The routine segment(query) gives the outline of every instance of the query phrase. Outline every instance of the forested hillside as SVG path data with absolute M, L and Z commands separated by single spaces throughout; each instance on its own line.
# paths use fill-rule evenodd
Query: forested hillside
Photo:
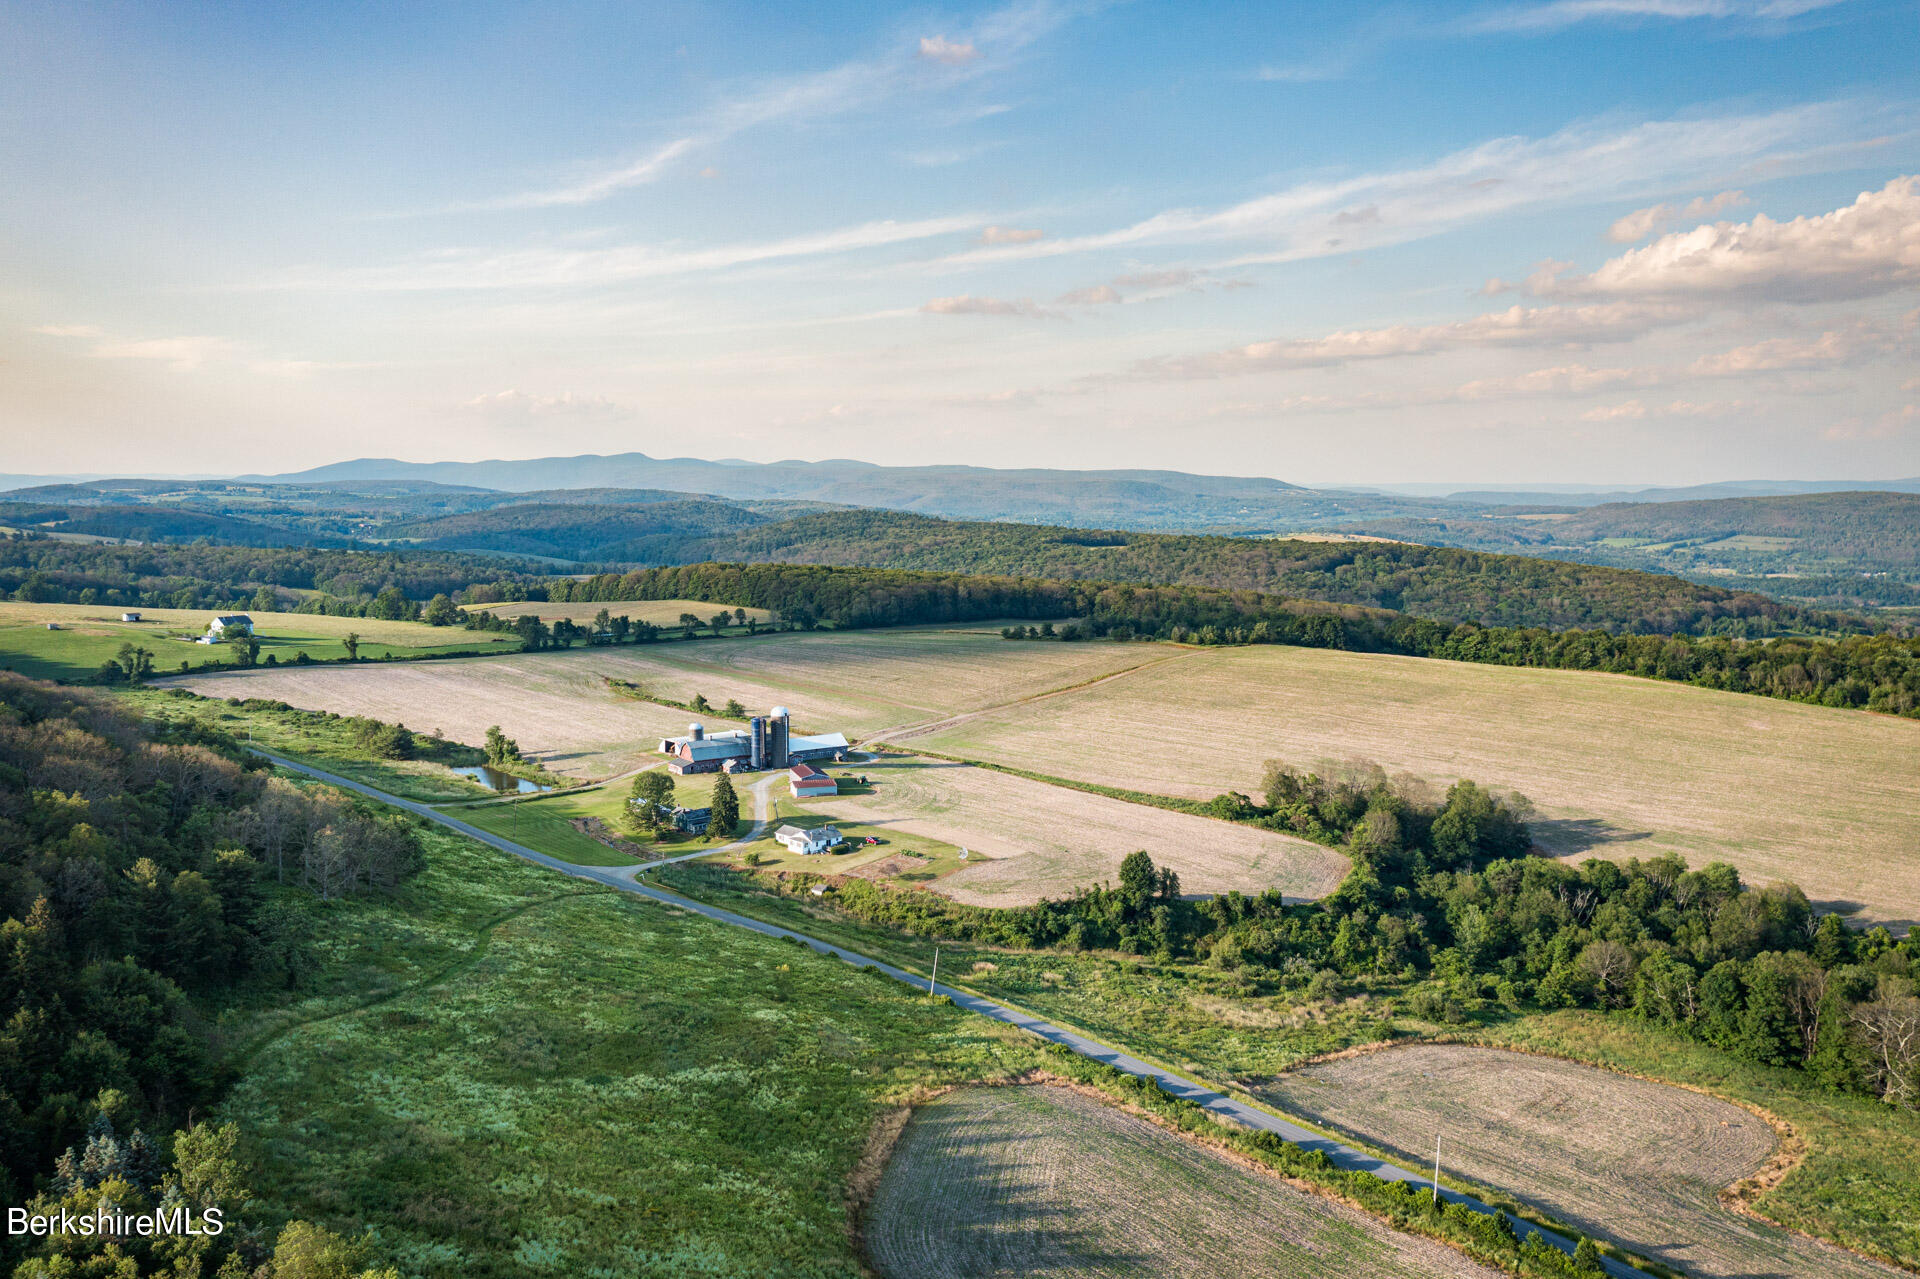
M 855 565 L 948 572 L 1248 590 L 1394 610 L 1441 621 L 1551 628 L 1594 628 L 1624 632 L 1759 635 L 1783 631 L 1845 628 L 1846 622 L 1750 593 L 1734 592 L 1669 576 L 1515 555 L 1497 555 L 1404 543 L 1353 541 L 1332 542 L 1096 531 L 1029 525 L 943 521 L 896 512 L 855 510 L 802 516 L 706 543 L 710 559 Z
M 639 505 L 519 504 L 425 521 L 396 524 L 382 530 L 385 538 L 410 542 L 422 548 L 496 552 L 595 563 L 629 562 L 652 563 L 675 560 L 688 540 L 724 537 L 767 523 L 767 518 L 737 504 L 671 495 L 679 500 Z
M 1582 509 L 1513 507 L 1509 511 L 1358 522 L 1353 530 L 1387 537 L 1488 551 L 1514 551 L 1673 573 L 1841 607 L 1920 605 L 1920 494 L 1896 492 L 1837 492 L 1773 497 L 1607 504 Z
M 0 673 L 0 976 L 0 1200 L 44 1213 L 89 1211 L 104 1198 L 135 1216 L 160 1206 L 233 1211 L 235 1131 L 193 1124 L 227 1085 L 231 1065 L 212 1025 L 219 1007 L 248 990 L 292 988 L 312 965 L 305 902 L 391 889 L 418 869 L 422 852 L 409 820 L 363 809 L 336 791 L 295 787 L 250 769 L 231 742 L 192 728 L 148 726 L 103 697 Z M 44 1258 L 22 1274 L 211 1274 L 245 1237 L 236 1231 L 217 1237 L 123 1241 L 114 1267 L 105 1240 L 74 1235 L 46 1240 L 10 1235 L 0 1245 L 0 1260 L 11 1263 L 32 1247 Z

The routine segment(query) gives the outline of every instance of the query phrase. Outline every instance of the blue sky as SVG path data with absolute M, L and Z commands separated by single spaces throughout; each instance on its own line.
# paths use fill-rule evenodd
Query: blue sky
M 1880 478 L 1919 473 L 1920 8 L 1871 0 L 1525 0 L 1491 5 L 1179 5 L 1142 2 L 954 7 L 656 5 L 201 7 L 0 5 L 0 421 L 7 471 L 275 472 L 362 454 L 427 460 L 637 450 L 657 455 L 1069 466 L 1162 466 L 1308 482 L 1685 482 L 1734 477 Z

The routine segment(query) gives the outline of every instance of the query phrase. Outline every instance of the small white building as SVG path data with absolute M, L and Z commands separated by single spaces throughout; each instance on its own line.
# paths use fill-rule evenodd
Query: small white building
M 833 826 L 822 826 L 808 830 L 789 825 L 783 825 L 776 830 L 774 838 L 791 852 L 802 855 L 825 853 L 845 841 L 843 837 Z
M 204 644 L 213 644 L 222 642 L 228 630 L 237 628 L 251 632 L 253 624 L 249 615 L 237 614 L 216 616 L 210 621 L 207 632 L 197 642 Z
M 121 614 L 121 622 L 137 622 L 141 621 L 141 614 L 138 612 L 128 611 Z

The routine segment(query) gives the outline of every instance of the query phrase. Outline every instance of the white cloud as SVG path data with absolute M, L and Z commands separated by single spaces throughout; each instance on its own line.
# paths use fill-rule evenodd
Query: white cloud
M 1506 348 L 1570 346 L 1631 340 L 1658 326 L 1686 318 L 1684 313 L 1668 307 L 1633 304 L 1605 304 L 1579 307 L 1515 307 L 1465 320 L 1424 326 L 1404 325 L 1336 332 L 1320 338 L 1266 341 L 1199 356 L 1144 361 L 1135 367 L 1138 374 L 1151 377 L 1217 377 L 1289 369 L 1331 367 L 1355 362 L 1435 353 L 1465 348 Z
M 1904 175 L 1879 190 L 1861 193 L 1853 204 L 1830 213 L 1778 222 L 1762 214 L 1745 223 L 1716 223 L 1670 234 L 1612 259 L 1588 275 L 1562 275 L 1558 270 L 1545 272 L 1529 283 L 1539 293 L 1581 296 L 1754 298 L 1798 303 L 1860 299 L 1920 284 L 1920 179 Z
M 1779 22 L 1846 2 L 1842 0 L 1553 0 L 1549 3 L 1500 9 L 1464 20 L 1467 31 L 1531 34 L 1545 33 L 1592 21 L 1647 19 L 1687 20 L 1718 19 Z
M 762 125 L 785 120 L 831 116 L 870 107 L 928 87 L 927 61 L 943 68 L 938 84 L 983 73 L 997 63 L 982 50 L 999 54 L 999 63 L 1078 15 L 1075 8 L 1042 0 L 1024 0 L 985 16 L 966 37 L 950 39 L 944 35 L 922 38 L 911 57 L 899 52 L 874 60 L 848 62 L 828 70 L 773 83 L 723 100 L 679 136 L 638 156 L 551 187 L 455 206 L 455 211 L 569 206 L 595 202 L 618 192 L 658 180 L 679 158 Z
M 93 338 L 102 336 L 102 331 L 99 327 L 91 325 L 44 325 L 36 327 L 33 331 L 43 335 L 62 338 Z
M 632 280 L 712 271 L 774 260 L 808 258 L 897 245 L 964 232 L 981 225 L 981 217 L 970 215 L 905 222 L 878 221 L 770 241 L 715 246 L 702 249 L 668 249 L 643 244 L 600 249 L 535 248 L 512 250 L 454 249 L 387 266 L 297 269 L 256 286 L 268 289 L 376 291 L 471 290 L 600 286 Z
M 1176 268 L 1164 270 L 1140 272 L 1116 277 L 1112 283 L 1122 288 L 1159 289 L 1184 287 L 1195 283 L 1199 278 L 1198 273 L 1190 269 Z
M 1711 196 L 1697 197 L 1681 208 L 1663 203 L 1637 210 L 1624 216 L 1611 225 L 1606 234 L 1608 239 L 1617 243 L 1635 243 L 1683 218 L 1705 218 L 1747 202 L 1744 191 L 1730 189 Z
M 1688 369 L 1695 376 L 1723 377 L 1783 371 L 1830 368 L 1854 363 L 1886 351 L 1892 335 L 1874 326 L 1862 324 L 1845 330 L 1829 330 L 1812 339 L 1789 337 L 1768 339 L 1697 359 Z
M 972 61 L 980 55 L 972 42 L 958 42 L 950 40 L 943 35 L 922 38 L 919 42 L 919 57 L 950 65 L 955 65 Z
M 1647 416 L 1646 406 L 1637 400 L 1630 400 L 1618 404 L 1594 407 L 1581 414 L 1582 420 L 1593 421 L 1639 420 Z
M 1074 289 L 1062 294 L 1057 300 L 1062 305 L 1090 305 L 1119 304 L 1122 300 L 1122 295 L 1110 285 L 1099 285 Z
M 164 338 L 101 342 L 87 351 L 91 357 L 106 359 L 145 360 L 161 362 L 176 370 L 191 371 L 211 361 L 229 359 L 238 353 L 239 345 L 228 339 L 209 336 L 183 336 Z
M 478 395 L 465 402 L 463 407 L 496 418 L 508 419 L 565 416 L 570 417 L 598 417 L 630 412 L 629 407 L 600 396 L 581 395 L 570 391 L 555 395 L 537 395 L 513 389 Z
M 1029 318 L 1054 318 L 1059 314 L 1041 307 L 1030 299 L 1024 298 L 1013 300 L 967 295 L 931 299 L 920 308 L 925 313 L 952 315 L 984 315 Z
M 1045 232 L 1037 228 L 1020 228 L 996 225 L 989 225 L 983 229 L 980 238 L 981 243 L 992 245 L 1033 243 L 1044 238 Z
M 1030 244 L 986 246 L 948 257 L 941 265 L 949 268 L 1158 244 L 1236 243 L 1245 249 L 1220 267 L 1290 261 L 1408 242 L 1458 226 L 1532 208 L 1614 199 L 1697 179 L 1701 173 L 1734 175 L 1762 165 L 1772 174 L 1837 167 L 1880 143 L 1868 130 L 1886 122 L 1863 104 L 1835 102 L 1796 107 L 1763 114 L 1654 121 L 1626 127 L 1579 122 L 1543 138 L 1509 137 L 1488 141 L 1419 167 L 1296 185 L 1219 209 L 1170 209 L 1118 228 Z

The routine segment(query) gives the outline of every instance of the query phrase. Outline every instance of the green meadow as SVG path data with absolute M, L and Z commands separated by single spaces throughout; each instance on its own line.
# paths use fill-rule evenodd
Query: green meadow
M 1012 1077 L 1038 1064 L 1037 1051 L 1013 1031 L 831 958 L 611 890 L 587 889 L 451 834 L 433 832 L 427 870 L 393 899 L 313 907 L 316 974 L 298 1002 L 232 1015 L 224 1028 L 244 1049 L 242 1074 L 221 1113 L 246 1131 L 258 1197 L 243 1220 L 271 1228 L 294 1216 L 371 1234 L 376 1253 L 406 1274 L 428 1277 L 769 1275 L 861 1276 L 842 1195 L 875 1121 L 885 1110 L 947 1083 Z

